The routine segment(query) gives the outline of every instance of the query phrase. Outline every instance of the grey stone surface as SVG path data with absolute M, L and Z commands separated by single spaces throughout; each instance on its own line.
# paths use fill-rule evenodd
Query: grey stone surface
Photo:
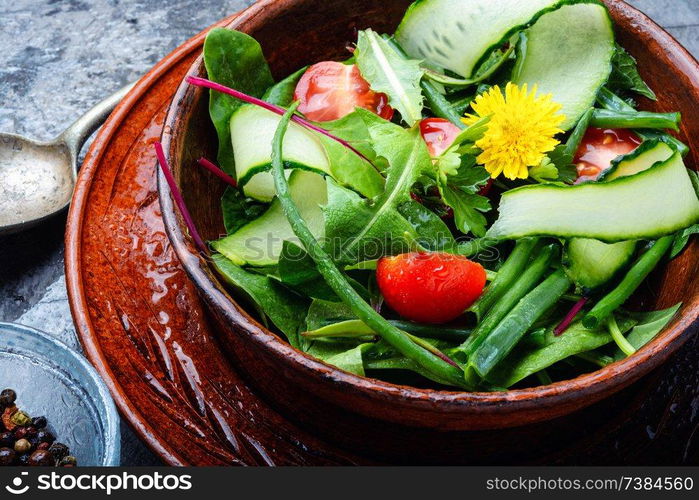
M 0 0 L 0 131 L 24 134 L 41 139 L 48 139 L 56 135 L 93 104 L 125 84 L 136 79 L 178 45 L 213 22 L 250 4 L 252 0 L 178 0 L 166 2 L 153 0 Z M 52 333 L 73 346 L 78 346 L 70 316 L 63 275 L 63 216 L 26 233 L 0 239 L 0 321 L 20 322 Z M 699 0 L 634 0 L 630 1 L 665 27 L 695 54 L 699 54 Z M 126 465 L 158 464 L 158 460 L 139 441 L 127 425 L 123 425 L 122 462 Z
M 81 114 L 102 98 L 143 74 L 178 45 L 216 21 L 250 4 L 252 0 L 182 0 L 165 2 L 150 0 L 0 0 L 0 131 L 16 133 L 40 139 L 49 139 L 57 135 Z M 52 333 L 71 345 L 78 347 L 68 305 L 63 274 L 63 232 L 65 217 L 61 216 L 52 221 L 26 233 L 0 239 L 0 321 L 20 322 Z M 122 460 L 125 465 L 146 465 L 159 463 L 124 423 L 122 427 Z

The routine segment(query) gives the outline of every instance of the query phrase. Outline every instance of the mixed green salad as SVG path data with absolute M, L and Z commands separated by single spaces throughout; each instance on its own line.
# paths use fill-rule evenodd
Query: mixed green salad
M 208 34 L 203 51 L 208 79 L 189 78 L 191 84 L 210 88 L 209 112 L 219 140 L 218 168 L 206 160 L 200 162 L 229 183 L 221 202 L 227 235 L 207 246 L 214 267 L 269 327 L 284 335 L 295 348 L 348 372 L 416 386 L 489 391 L 546 384 L 598 369 L 634 353 L 666 326 L 681 306 L 650 312 L 634 312 L 624 306 L 655 267 L 680 253 L 699 226 L 698 176 L 682 162 L 689 149 L 667 130 L 679 130 L 680 114 L 636 111 L 636 99 L 656 99 L 639 74 L 635 59 L 616 43 L 611 17 L 602 2 L 588 0 L 416 0 L 393 35 L 361 30 L 343 61 L 320 61 L 275 83 L 259 43 L 246 34 L 217 27 Z

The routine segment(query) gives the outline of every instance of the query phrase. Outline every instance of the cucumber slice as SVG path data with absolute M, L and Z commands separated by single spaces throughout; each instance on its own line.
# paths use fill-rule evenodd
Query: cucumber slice
M 212 247 L 237 265 L 268 266 L 277 264 L 281 254 L 283 242 L 287 240 L 299 243 L 284 214 L 280 203 L 276 198 L 266 212 L 257 219 L 244 226 L 233 234 L 212 243 Z M 299 209 L 303 218 L 316 238 L 322 238 L 324 234 L 324 218 L 320 206 L 327 204 L 327 192 L 325 179 L 321 175 L 303 170 L 293 170 L 289 178 L 289 187 L 291 195 Z
M 613 26 L 606 7 L 591 2 L 563 6 L 559 9 L 545 14 L 526 32 L 526 42 L 512 78 L 518 84 L 537 85 L 539 94 L 551 93 L 554 101 L 562 105 L 562 112 L 566 118 L 560 128 L 567 130 L 574 126 L 586 110 L 594 105 L 599 88 L 607 81 L 612 69 L 611 59 L 615 52 Z
M 418 0 L 410 6 L 394 35 L 402 47 L 412 58 L 424 59 L 430 63 L 450 70 L 466 78 L 471 78 L 480 65 L 492 51 L 502 46 L 514 33 L 523 29 L 535 22 L 538 17 L 548 10 L 556 8 L 567 0 Z
M 627 241 L 610 244 L 593 239 L 573 238 L 568 242 L 565 258 L 566 270 L 570 278 L 579 286 L 590 289 L 598 287 L 610 280 L 615 276 L 617 272 L 626 266 L 633 255 L 636 245 L 636 241 Z M 617 178 L 636 174 L 670 158 L 674 152 L 667 144 L 654 140 L 645 142 L 630 154 L 618 158 L 612 162 L 612 166 L 605 172 L 600 181 L 610 181 Z
M 566 238 L 582 237 L 598 239 L 610 243 L 627 240 L 654 239 L 667 235 L 696 223 L 699 219 L 699 202 L 686 168 L 679 153 L 675 153 L 669 159 L 633 176 L 620 178 L 607 183 L 587 183 L 574 186 L 542 185 L 525 186 L 505 192 L 502 196 L 499 208 L 499 218 L 485 236 L 497 239 L 513 239 L 531 236 L 552 236 Z
M 649 168 L 659 162 L 665 161 L 671 157 L 674 151 L 670 146 L 663 142 L 656 140 L 651 140 L 643 143 L 635 150 L 629 154 L 618 158 L 612 161 L 611 167 L 600 177 L 599 181 L 611 181 L 618 178 L 633 175 Z
M 617 272 L 626 266 L 634 255 L 636 245 L 636 241 L 626 241 L 610 244 L 593 239 L 581 238 L 574 238 L 568 242 L 563 260 L 566 273 L 578 286 L 588 289 L 593 289 L 599 287 L 613 278 Z
M 612 22 L 605 6 L 593 0 L 417 0 L 408 10 L 396 33 L 396 38 L 409 55 L 450 70 L 466 78 L 472 78 L 480 66 L 494 50 L 501 47 L 515 33 L 527 28 L 526 49 L 520 56 L 512 80 L 519 84 L 538 85 L 539 92 L 553 94 L 553 99 L 562 105 L 566 119 L 561 128 L 568 131 L 595 101 L 598 90 L 607 80 L 612 69 L 611 60 L 615 50 Z
M 272 200 L 275 194 L 274 182 L 271 173 L 265 172 L 271 164 L 272 141 L 281 117 L 272 112 L 254 105 L 244 105 L 235 112 L 230 121 L 231 138 L 235 160 L 236 176 L 246 195 L 257 200 L 268 202 Z M 330 173 L 330 164 L 322 144 L 316 135 L 296 123 L 291 123 L 284 139 L 283 147 L 285 162 L 289 167 L 325 173 Z

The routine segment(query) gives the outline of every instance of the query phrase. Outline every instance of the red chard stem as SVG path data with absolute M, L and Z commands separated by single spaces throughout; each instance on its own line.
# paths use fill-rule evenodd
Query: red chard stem
M 565 332 L 579 312 L 582 309 L 589 299 L 587 297 L 583 297 L 577 302 L 573 306 L 558 326 L 555 327 L 554 332 L 554 336 L 559 336 Z
M 285 109 L 239 91 L 200 77 L 188 76 L 186 81 L 192 85 L 211 89 L 234 97 L 248 103 L 256 105 L 281 116 L 287 111 Z M 297 115 L 293 115 L 291 120 L 311 130 L 326 136 L 341 144 L 350 150 L 358 156 L 373 166 L 373 164 L 368 158 L 355 148 L 347 141 L 332 134 L 323 128 L 319 127 Z
M 174 200 L 195 243 L 202 254 L 209 255 L 208 248 L 199 234 L 195 226 L 192 218 L 187 208 L 183 197 L 176 183 L 160 142 L 156 142 L 154 145 L 157 158 L 162 171 L 168 184 Z
M 224 172 L 223 170 L 212 162 L 207 159 L 202 157 L 197 162 L 201 167 L 207 170 L 227 184 L 235 188 L 238 186 L 237 181 Z

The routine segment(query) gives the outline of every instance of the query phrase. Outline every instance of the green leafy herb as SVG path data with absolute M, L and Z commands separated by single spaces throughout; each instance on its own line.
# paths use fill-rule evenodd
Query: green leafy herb
M 670 257 L 671 259 L 678 255 L 687 245 L 691 236 L 691 235 L 699 233 L 699 224 L 695 224 L 677 233 L 674 240 L 671 248 Z
M 285 107 L 289 106 L 293 101 L 294 93 L 298 82 L 305 72 L 308 67 L 304 67 L 293 73 L 284 79 L 275 84 L 266 91 L 262 98 L 267 102 L 280 106 Z
M 402 118 L 410 127 L 422 118 L 423 98 L 420 86 L 420 82 L 424 73 L 419 61 L 406 59 L 388 42 L 370 28 L 359 32 L 357 46 L 355 52 L 356 63 L 362 75 L 370 84 L 373 91 L 385 93 L 388 97 L 389 104 L 400 113 Z
M 471 232 L 477 236 L 485 236 L 487 220 L 483 214 L 491 209 L 490 201 L 485 197 L 477 194 L 488 181 L 489 175 L 485 169 L 476 165 L 475 157 L 465 154 L 461 159 L 460 165 L 453 175 L 446 175 L 442 172 L 439 177 L 438 184 L 439 190 L 444 202 L 453 209 L 455 222 L 458 229 L 465 234 Z
M 205 66 L 210 80 L 259 98 L 274 82 L 269 68 L 258 42 L 247 34 L 223 28 L 214 28 L 207 35 L 204 45 L 203 53 Z M 229 121 L 234 112 L 244 102 L 219 92 L 211 91 L 209 98 L 209 113 L 217 133 L 219 145 L 218 165 L 229 174 L 235 174 L 234 159 L 230 136 Z
M 612 61 L 612 72 L 606 85 L 613 91 L 622 90 L 632 91 L 656 101 L 656 95 L 643 80 L 638 71 L 636 61 L 624 48 L 617 44 L 616 48 Z
M 638 350 L 649 342 L 661 331 L 666 327 L 675 316 L 682 304 L 680 303 L 661 311 L 635 313 L 628 313 L 629 317 L 636 322 L 636 324 L 626 338 L 629 344 L 636 350 Z M 615 361 L 627 357 L 621 350 L 617 350 L 614 355 Z
M 221 254 L 213 254 L 211 258 L 215 267 L 228 283 L 247 297 L 257 308 L 260 313 L 265 315 L 281 332 L 285 334 L 291 345 L 299 348 L 300 342 L 299 332 L 304 322 L 309 303 L 307 299 L 286 289 L 275 280 L 265 276 L 247 271 L 233 263 Z
M 326 237 L 334 259 L 344 265 L 409 250 L 418 237 L 413 225 L 399 212 L 398 207 L 410 200 L 410 190 L 421 173 L 432 170 L 432 165 L 427 149 L 417 128 L 408 130 L 386 121 L 367 124 L 376 154 L 384 158 L 389 164 L 384 193 L 370 201 L 328 180 L 328 203 L 324 209 L 326 224 Z

